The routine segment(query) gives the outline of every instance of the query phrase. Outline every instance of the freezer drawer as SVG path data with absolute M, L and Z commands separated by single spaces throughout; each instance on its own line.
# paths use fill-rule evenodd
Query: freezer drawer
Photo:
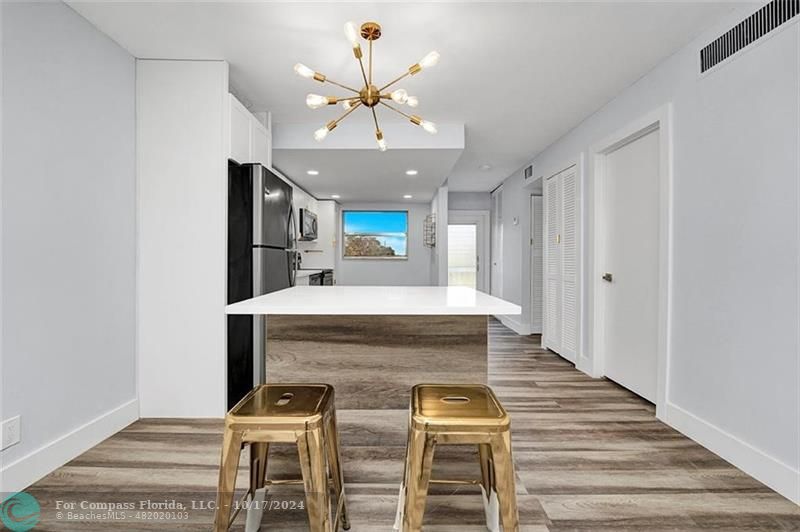
M 279 249 L 255 247 L 253 251 L 253 264 L 254 296 L 270 293 L 292 286 L 292 281 L 294 270 L 294 252 Z

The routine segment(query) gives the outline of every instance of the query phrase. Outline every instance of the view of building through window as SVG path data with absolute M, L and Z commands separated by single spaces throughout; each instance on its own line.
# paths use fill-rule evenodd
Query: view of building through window
M 343 254 L 345 258 L 364 258 L 403 259 L 407 258 L 408 223 L 408 211 L 343 211 L 343 234 L 344 250 Z

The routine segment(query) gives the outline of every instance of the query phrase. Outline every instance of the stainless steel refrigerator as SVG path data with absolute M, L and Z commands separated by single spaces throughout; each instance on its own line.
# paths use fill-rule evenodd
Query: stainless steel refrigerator
M 258 164 L 241 165 L 229 161 L 228 183 L 228 304 L 284 289 L 294 285 L 296 272 L 296 235 L 291 186 L 268 169 Z M 264 316 L 227 316 L 227 382 L 228 408 L 233 407 L 256 383 L 265 381 Z

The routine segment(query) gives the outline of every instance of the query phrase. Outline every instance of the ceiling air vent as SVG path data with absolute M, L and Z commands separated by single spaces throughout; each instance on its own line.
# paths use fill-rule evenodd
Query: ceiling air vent
M 533 177 L 533 165 L 528 165 L 524 170 L 524 179 L 527 180 Z
M 796 16 L 800 13 L 800 0 L 773 0 L 709 44 L 700 51 L 700 63 L 701 73 L 705 72 Z

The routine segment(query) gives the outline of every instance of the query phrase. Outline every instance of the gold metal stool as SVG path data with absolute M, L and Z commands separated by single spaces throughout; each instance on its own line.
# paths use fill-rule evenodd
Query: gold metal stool
M 262 502 L 266 486 L 281 484 L 303 484 L 311 532 L 331 532 L 338 529 L 339 523 L 346 531 L 350 528 L 347 516 L 342 469 L 337 434 L 333 387 L 326 384 L 267 384 L 257 386 L 242 399 L 226 416 L 217 497 L 217 508 L 215 516 L 215 532 L 227 531 L 242 505 L 231 515 L 237 473 L 241 451 L 244 445 L 250 444 L 250 487 L 244 498 L 256 499 L 259 491 Z M 270 443 L 297 443 L 303 480 L 266 480 L 267 460 Z M 330 486 L 336 494 L 336 514 L 331 522 Z M 257 519 L 248 519 L 246 530 L 257 530 L 260 523 L 260 511 Z
M 512 460 L 509 416 L 489 387 L 482 385 L 436 385 L 423 384 L 412 387 L 408 441 L 406 455 L 404 480 L 401 486 L 395 528 L 404 532 L 416 532 L 421 530 L 426 499 L 429 483 L 464 484 L 481 484 L 487 528 L 495 532 L 500 530 L 499 522 L 501 516 L 504 532 L 519 531 L 519 522 L 515 490 L 514 469 Z M 431 471 L 434 449 L 437 444 L 478 444 L 482 478 L 474 481 L 431 480 Z

